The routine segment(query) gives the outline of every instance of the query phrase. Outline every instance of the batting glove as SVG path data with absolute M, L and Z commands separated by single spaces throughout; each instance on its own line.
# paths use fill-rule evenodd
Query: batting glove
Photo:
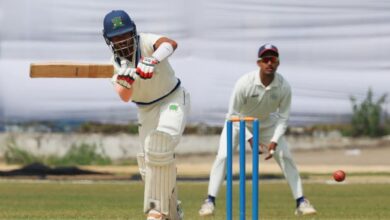
M 117 83 L 125 88 L 130 89 L 135 80 L 136 76 L 136 69 L 134 68 L 128 67 L 128 62 L 124 60 L 122 60 L 121 63 L 121 67 L 117 74 L 114 75 L 112 79 L 112 81 Z
M 149 79 L 153 77 L 153 76 L 155 65 L 159 63 L 159 61 L 153 57 L 142 57 L 139 63 L 138 63 L 136 71 L 139 76 L 144 79 Z

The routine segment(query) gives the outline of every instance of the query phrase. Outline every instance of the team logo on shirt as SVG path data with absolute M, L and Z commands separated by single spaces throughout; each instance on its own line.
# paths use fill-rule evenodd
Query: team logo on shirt
M 254 98 L 258 97 L 260 95 L 258 94 L 252 94 L 251 97 Z
M 274 93 L 275 94 L 271 94 L 271 99 L 276 100 L 278 97 L 278 95 Z

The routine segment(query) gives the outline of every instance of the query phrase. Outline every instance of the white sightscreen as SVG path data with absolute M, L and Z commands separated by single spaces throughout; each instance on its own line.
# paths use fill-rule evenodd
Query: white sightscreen
M 322 120 L 342 120 L 342 115 L 351 113 L 350 94 L 363 99 L 369 86 L 377 96 L 390 91 L 390 12 L 390 2 L 354 0 L 339 1 L 299 0 L 275 0 L 269 1 L 247 0 L 209 0 L 191 1 L 175 0 L 161 1 L 155 0 L 141 1 L 51 0 L 1 0 L 0 6 L 0 114 L 5 120 L 24 119 L 56 119 L 60 118 L 89 119 L 109 121 L 133 120 L 137 117 L 134 104 L 121 103 L 113 90 L 109 80 L 99 79 L 29 79 L 28 74 L 29 63 L 36 61 L 61 60 L 87 62 L 108 62 L 110 53 L 101 36 L 102 20 L 105 14 L 113 9 L 125 9 L 135 21 L 139 31 L 163 34 L 176 40 L 180 46 L 170 60 L 177 74 L 191 94 L 192 102 L 191 122 L 221 123 L 227 109 L 230 94 L 236 79 L 243 74 L 257 68 L 255 64 L 257 50 L 262 44 L 270 42 L 278 46 L 281 54 L 281 63 L 279 70 L 289 81 L 293 89 L 292 122 L 307 123 Z

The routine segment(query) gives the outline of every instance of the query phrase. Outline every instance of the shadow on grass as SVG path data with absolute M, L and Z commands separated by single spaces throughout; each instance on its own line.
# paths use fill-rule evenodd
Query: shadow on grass
M 0 171 L 0 176 L 4 177 L 27 176 L 36 176 L 42 179 L 45 179 L 47 175 L 101 175 L 110 175 L 110 173 L 105 173 L 87 170 L 79 169 L 78 167 L 74 166 L 65 166 L 53 167 L 53 168 L 40 163 L 32 163 L 21 168 L 8 171 Z

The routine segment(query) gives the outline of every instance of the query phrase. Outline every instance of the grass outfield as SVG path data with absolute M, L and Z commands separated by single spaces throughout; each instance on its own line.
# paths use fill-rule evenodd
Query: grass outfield
M 80 182 L 76 183 L 66 182 L 18 181 L 1 181 L 0 186 L 0 219 L 130 219 L 139 220 L 145 219 L 142 213 L 143 185 L 139 182 Z M 390 219 L 390 184 L 317 184 L 311 183 L 304 185 L 305 193 L 318 210 L 319 214 L 315 216 L 307 217 L 300 219 L 364 219 L 368 220 L 377 219 Z M 260 219 L 299 219 L 293 215 L 295 203 L 291 198 L 290 190 L 285 182 L 272 183 L 268 182 L 260 184 Z M 179 182 L 179 194 L 183 204 L 186 220 L 205 219 L 198 217 L 197 212 L 206 193 L 208 183 Z M 224 187 L 217 202 L 216 216 L 206 219 L 225 219 Z M 251 219 L 250 214 L 250 195 L 247 199 L 247 219 Z M 238 200 L 238 189 L 236 184 L 234 197 Z M 237 219 L 237 205 L 234 210 Z M 249 184 L 247 190 L 249 196 L 250 190 Z

